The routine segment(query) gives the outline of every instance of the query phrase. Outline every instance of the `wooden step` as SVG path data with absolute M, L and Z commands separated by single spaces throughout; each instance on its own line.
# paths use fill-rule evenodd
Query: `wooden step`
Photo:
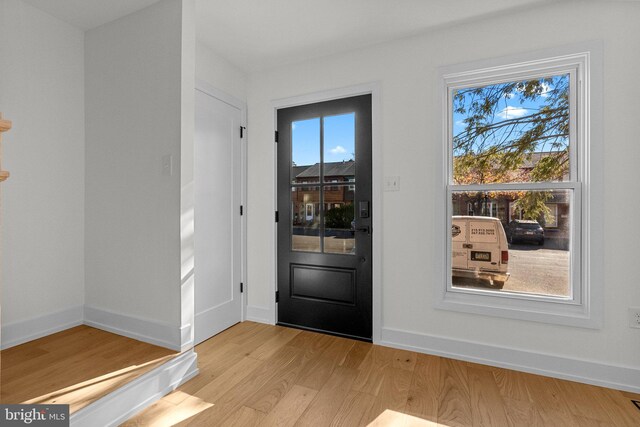
M 0 182 L 2 182 L 9 178 L 10 174 L 8 171 L 0 171 Z

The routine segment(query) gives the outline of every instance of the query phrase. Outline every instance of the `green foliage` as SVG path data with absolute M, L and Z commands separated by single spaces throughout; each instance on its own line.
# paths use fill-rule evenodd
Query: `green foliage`
M 343 205 L 343 206 L 331 209 L 325 212 L 325 228 L 347 229 L 351 229 L 351 224 L 354 219 L 354 210 L 353 205 Z
M 454 162 L 454 181 L 459 184 L 504 182 L 517 180 L 552 181 L 560 179 L 568 171 L 569 103 L 569 77 L 565 75 L 531 80 L 490 85 L 486 87 L 462 89 L 454 92 L 453 107 L 455 114 L 463 116 L 464 130 L 453 136 Z M 541 108 L 527 110 L 526 114 L 511 116 L 499 114 L 509 107 L 506 101 L 515 97 L 522 104 L 528 101 L 539 103 Z M 538 161 L 530 172 L 530 177 L 516 176 L 519 168 L 529 161 L 535 152 L 545 152 L 544 161 Z
M 453 92 L 453 109 L 456 120 L 463 118 L 464 129 L 453 136 L 453 179 L 456 184 L 483 184 L 513 182 L 531 182 L 560 181 L 568 173 L 569 161 L 569 75 L 495 84 L 482 87 L 460 89 Z M 551 213 L 544 203 L 552 197 L 547 192 L 523 192 L 517 203 L 526 219 L 551 218 Z M 514 101 L 523 106 L 516 114 L 508 114 L 516 109 Z
M 526 191 L 514 203 L 515 208 L 523 211 L 523 219 L 532 220 L 547 222 L 552 222 L 554 218 L 546 203 L 552 196 L 550 192 L 536 191 Z

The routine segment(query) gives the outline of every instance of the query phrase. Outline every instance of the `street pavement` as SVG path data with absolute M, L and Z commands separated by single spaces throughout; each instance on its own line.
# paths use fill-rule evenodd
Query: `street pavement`
M 504 285 L 503 292 L 529 293 L 560 296 L 569 296 L 570 289 L 569 282 L 569 251 L 543 248 L 536 245 L 517 244 L 511 246 L 509 250 L 509 271 L 511 275 L 509 279 Z M 489 288 L 488 283 L 484 280 L 454 278 L 454 286 L 467 287 Z

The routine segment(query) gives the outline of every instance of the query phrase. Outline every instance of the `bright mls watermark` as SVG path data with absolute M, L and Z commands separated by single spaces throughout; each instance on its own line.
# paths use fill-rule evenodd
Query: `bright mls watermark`
M 14 426 L 47 426 L 56 427 L 69 426 L 69 405 L 37 405 L 12 404 L 8 405 L 0 405 L 0 425 L 9 427 Z

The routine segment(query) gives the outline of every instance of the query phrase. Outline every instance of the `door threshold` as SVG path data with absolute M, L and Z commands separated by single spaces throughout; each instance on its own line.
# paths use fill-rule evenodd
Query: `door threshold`
M 334 332 L 303 326 L 281 322 L 277 322 L 276 325 L 290 328 L 304 330 L 323 334 L 328 335 L 351 339 L 365 342 L 372 343 L 372 338 L 368 338 L 356 336 Z

